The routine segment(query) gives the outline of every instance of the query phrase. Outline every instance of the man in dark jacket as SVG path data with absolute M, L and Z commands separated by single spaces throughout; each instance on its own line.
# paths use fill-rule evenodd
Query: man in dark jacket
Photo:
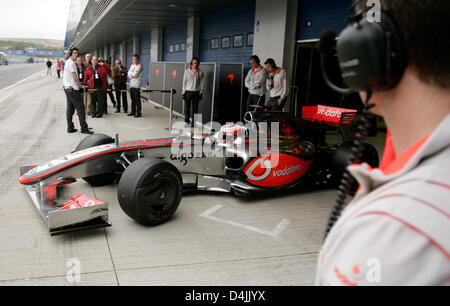
M 114 85 L 116 93 L 117 104 L 117 108 L 116 113 L 120 113 L 121 109 L 121 101 L 122 99 L 124 113 L 128 113 L 128 109 L 127 92 L 121 90 L 126 90 L 127 88 L 126 81 L 127 83 L 127 77 L 128 71 L 126 67 L 122 65 L 121 60 L 116 60 L 115 65 L 112 69 L 112 77 L 114 81 Z
M 106 93 L 108 88 L 107 75 L 105 68 L 98 64 L 98 58 L 94 56 L 92 59 L 92 65 L 87 68 L 85 74 L 83 83 L 84 85 L 88 84 L 89 91 L 91 95 L 91 110 L 92 118 L 102 118 L 104 112 L 104 108 L 106 103 Z
M 86 67 L 83 63 L 83 59 L 81 55 L 79 56 L 78 56 L 76 60 L 77 74 L 79 80 L 81 84 L 83 84 L 85 71 L 86 71 Z M 80 91 L 80 92 L 84 102 L 85 100 L 85 93 L 82 87 Z M 87 108 L 86 104 L 85 107 L 86 108 Z
M 47 71 L 47 76 L 50 75 L 51 77 L 52 73 L 51 68 L 53 64 L 50 60 L 51 59 L 49 59 L 46 64 L 48 68 Z

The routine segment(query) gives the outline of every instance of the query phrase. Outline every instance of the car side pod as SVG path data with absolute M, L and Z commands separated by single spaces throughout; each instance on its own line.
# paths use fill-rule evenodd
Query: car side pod
M 31 185 L 25 185 L 25 188 L 42 218 L 47 223 L 51 237 L 67 233 L 99 228 L 110 227 L 108 216 L 108 203 L 99 201 L 79 193 L 63 204 L 56 203 L 57 195 L 57 186 L 70 184 L 76 182 L 76 179 L 72 177 L 51 177 L 39 181 L 35 184 Z M 23 175 L 38 166 L 28 166 L 20 168 L 20 175 Z

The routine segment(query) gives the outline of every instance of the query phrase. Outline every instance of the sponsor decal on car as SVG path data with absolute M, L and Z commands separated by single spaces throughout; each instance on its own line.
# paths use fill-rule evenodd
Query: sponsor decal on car
M 245 175 L 247 176 L 246 180 L 255 186 L 266 187 L 278 187 L 288 185 L 296 181 L 303 176 L 310 167 L 313 161 L 307 161 L 294 156 L 276 153 L 278 154 L 266 154 L 257 158 L 250 162 L 244 170 Z

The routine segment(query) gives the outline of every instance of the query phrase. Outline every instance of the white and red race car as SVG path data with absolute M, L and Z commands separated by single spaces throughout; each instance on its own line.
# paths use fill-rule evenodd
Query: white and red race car
M 19 182 L 25 186 L 36 207 L 47 224 L 52 235 L 94 228 L 111 226 L 108 220 L 108 204 L 81 194 L 64 203 L 57 200 L 57 188 L 74 183 L 81 178 L 95 187 L 118 183 L 118 200 L 123 211 L 141 225 L 154 226 L 168 221 L 177 209 L 182 199 L 183 191 L 192 190 L 226 192 L 242 196 L 260 192 L 264 193 L 295 188 L 304 183 L 325 184 L 338 182 L 351 154 L 351 139 L 348 143 L 343 135 L 341 144 L 329 145 L 324 142 L 327 126 L 334 126 L 341 131 L 354 120 L 357 111 L 320 106 L 304 107 L 302 120 L 284 112 L 250 112 L 246 114 L 246 124 L 228 125 L 207 133 L 184 133 L 177 137 L 171 138 L 122 142 L 107 135 L 95 134 L 84 139 L 73 153 L 39 166 L 22 167 Z M 367 144 L 363 160 L 374 167 L 378 167 L 378 152 L 371 146 Z M 257 127 L 264 123 L 267 128 L 263 130 Z M 274 123 L 278 126 L 276 135 L 273 129 Z

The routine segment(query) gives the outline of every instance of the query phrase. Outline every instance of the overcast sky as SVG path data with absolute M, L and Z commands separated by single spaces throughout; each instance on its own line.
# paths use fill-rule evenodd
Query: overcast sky
M 32 38 L 55 39 L 64 40 L 65 36 L 69 12 L 70 0 L 0 0 L 0 38 Z

